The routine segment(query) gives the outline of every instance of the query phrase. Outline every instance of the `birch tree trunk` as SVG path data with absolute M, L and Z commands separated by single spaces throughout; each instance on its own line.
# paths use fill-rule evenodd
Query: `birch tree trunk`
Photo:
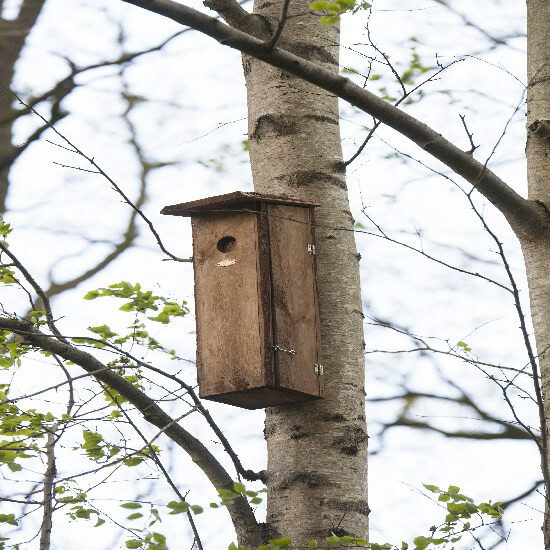
M 267 484 L 269 489 L 267 523 L 274 536 L 291 536 L 294 546 L 305 545 L 311 540 L 322 541 L 333 532 L 339 536 L 348 535 L 366 538 L 368 522 L 367 490 L 367 438 L 365 416 L 363 317 L 359 278 L 359 257 L 356 250 L 341 151 L 337 97 L 291 75 L 245 55 L 243 63 L 247 87 L 250 155 L 255 191 L 289 195 L 321 201 L 323 206 L 316 209 L 317 277 L 321 319 L 326 396 L 324 400 L 268 409 L 266 415 L 265 433 L 268 451 Z M 318 17 L 313 16 L 305 3 L 295 2 L 290 9 L 290 15 L 279 47 L 300 55 L 334 72 L 338 71 L 339 27 L 320 27 Z M 256 0 L 253 11 L 272 29 L 280 16 L 281 3 Z M 261 37 L 269 38 L 269 31 Z
M 545 208 L 550 224 L 550 3 L 546 0 L 527 0 L 528 20 L 528 49 L 527 53 L 528 67 L 527 114 L 528 135 L 526 151 L 527 159 L 529 198 L 536 201 Z M 547 419 L 550 415 L 550 243 L 546 232 L 540 234 L 530 233 L 519 235 L 521 242 L 526 264 L 533 322 L 540 368 L 545 421 L 546 427 L 546 437 L 541 438 L 546 452 L 542 460 L 543 473 L 547 479 L 550 466 L 546 441 L 549 436 Z M 543 528 L 545 550 L 550 549 L 550 509 L 547 496 Z

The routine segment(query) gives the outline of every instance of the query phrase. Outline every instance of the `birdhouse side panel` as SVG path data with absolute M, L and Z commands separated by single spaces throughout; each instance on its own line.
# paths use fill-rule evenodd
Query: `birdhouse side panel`
M 313 210 L 309 208 L 270 204 L 269 209 L 269 219 L 272 277 L 273 336 L 275 349 L 275 371 L 277 387 L 293 390 L 319 397 L 323 397 L 323 379 L 316 365 L 322 365 L 320 327 L 315 274 L 315 248 L 313 220 Z
M 261 307 L 261 282 L 258 276 L 259 266 L 258 218 L 256 214 L 221 212 L 198 216 L 192 219 L 195 280 L 195 289 L 197 332 L 197 370 L 201 397 L 247 390 L 266 385 L 265 352 L 265 315 Z

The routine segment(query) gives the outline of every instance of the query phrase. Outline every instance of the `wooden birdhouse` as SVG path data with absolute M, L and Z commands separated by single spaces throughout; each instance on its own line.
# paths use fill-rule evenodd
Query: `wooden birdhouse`
M 314 208 L 321 203 L 287 197 L 245 192 L 232 193 L 165 207 L 162 214 L 191 217 L 192 224 L 197 334 L 197 363 L 199 394 L 203 398 L 251 409 L 280 405 L 323 397 L 323 374 L 318 303 L 315 273 Z

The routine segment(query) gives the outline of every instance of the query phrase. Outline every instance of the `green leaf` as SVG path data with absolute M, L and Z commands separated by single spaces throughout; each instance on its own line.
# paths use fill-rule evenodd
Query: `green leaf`
M 133 540 L 126 541 L 125 546 L 126 544 L 126 548 L 133 549 L 137 549 L 142 548 L 142 541 L 138 539 L 131 539 Z
M 117 333 L 111 331 L 109 326 L 104 324 L 104 325 L 99 326 L 95 327 L 88 327 L 88 330 L 101 336 L 105 339 L 108 339 L 118 335 L 117 334 Z
M 143 462 L 143 458 L 135 457 L 131 458 L 129 458 L 125 460 L 124 461 L 124 465 L 128 467 L 134 467 L 142 463 Z
M 291 538 L 287 537 L 283 537 L 285 538 L 274 539 L 267 541 L 271 544 L 277 545 L 277 546 L 281 548 L 285 548 L 289 546 L 291 543 Z
M 329 26 L 337 24 L 340 20 L 340 16 L 338 15 L 332 15 L 328 16 L 322 16 L 320 19 L 320 25 L 323 26 Z
M 429 545 L 430 541 L 430 540 L 425 537 L 421 536 L 414 538 L 414 543 L 416 547 L 415 550 L 424 550 Z
M 188 503 L 180 501 L 172 501 L 168 503 L 167 507 L 172 509 L 170 510 L 173 510 L 169 513 L 172 515 L 180 514 L 181 513 L 185 513 L 189 508 L 190 507 Z
M 143 517 L 143 514 L 138 512 L 137 512 L 133 514 L 132 514 L 127 517 L 128 520 L 132 520 L 137 519 Z
M 309 3 L 308 6 L 314 11 L 322 11 L 327 10 L 330 4 L 328 1 L 323 0 L 319 0 L 312 3 Z
M 223 489 L 218 489 L 217 491 L 219 495 L 222 500 L 222 503 L 225 504 L 230 503 L 231 501 L 241 497 L 241 494 L 229 490 Z
M 191 505 L 189 507 L 195 515 L 203 513 L 203 511 L 204 511 L 202 507 L 197 505 Z
M 234 484 L 233 484 L 235 492 L 242 493 L 244 493 L 246 489 L 244 485 L 244 484 L 238 482 L 234 482 Z
M 0 523 L 6 523 L 10 525 L 17 526 L 18 524 L 16 520 L 15 519 L 15 514 L 11 513 L 13 514 L 0 514 Z
M 139 503 L 133 502 L 128 502 L 130 503 L 126 503 L 119 505 L 123 508 L 128 509 L 138 509 L 142 507 L 143 506 Z
M 153 539 L 157 542 L 161 544 L 165 544 L 166 542 L 166 537 L 160 533 L 154 532 L 153 535 Z

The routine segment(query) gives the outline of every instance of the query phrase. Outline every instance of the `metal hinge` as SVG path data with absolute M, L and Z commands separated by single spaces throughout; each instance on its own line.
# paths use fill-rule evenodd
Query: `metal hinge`
M 277 345 L 274 345 L 273 348 L 275 351 L 279 351 L 294 355 L 298 353 L 294 350 L 292 349 L 284 349 Z
M 312 255 L 316 255 L 316 251 L 315 246 L 316 245 L 310 244 L 307 245 L 308 254 Z
M 314 365 L 314 370 L 315 374 L 319 375 L 323 375 L 324 373 L 324 369 L 323 365 L 315 364 Z

